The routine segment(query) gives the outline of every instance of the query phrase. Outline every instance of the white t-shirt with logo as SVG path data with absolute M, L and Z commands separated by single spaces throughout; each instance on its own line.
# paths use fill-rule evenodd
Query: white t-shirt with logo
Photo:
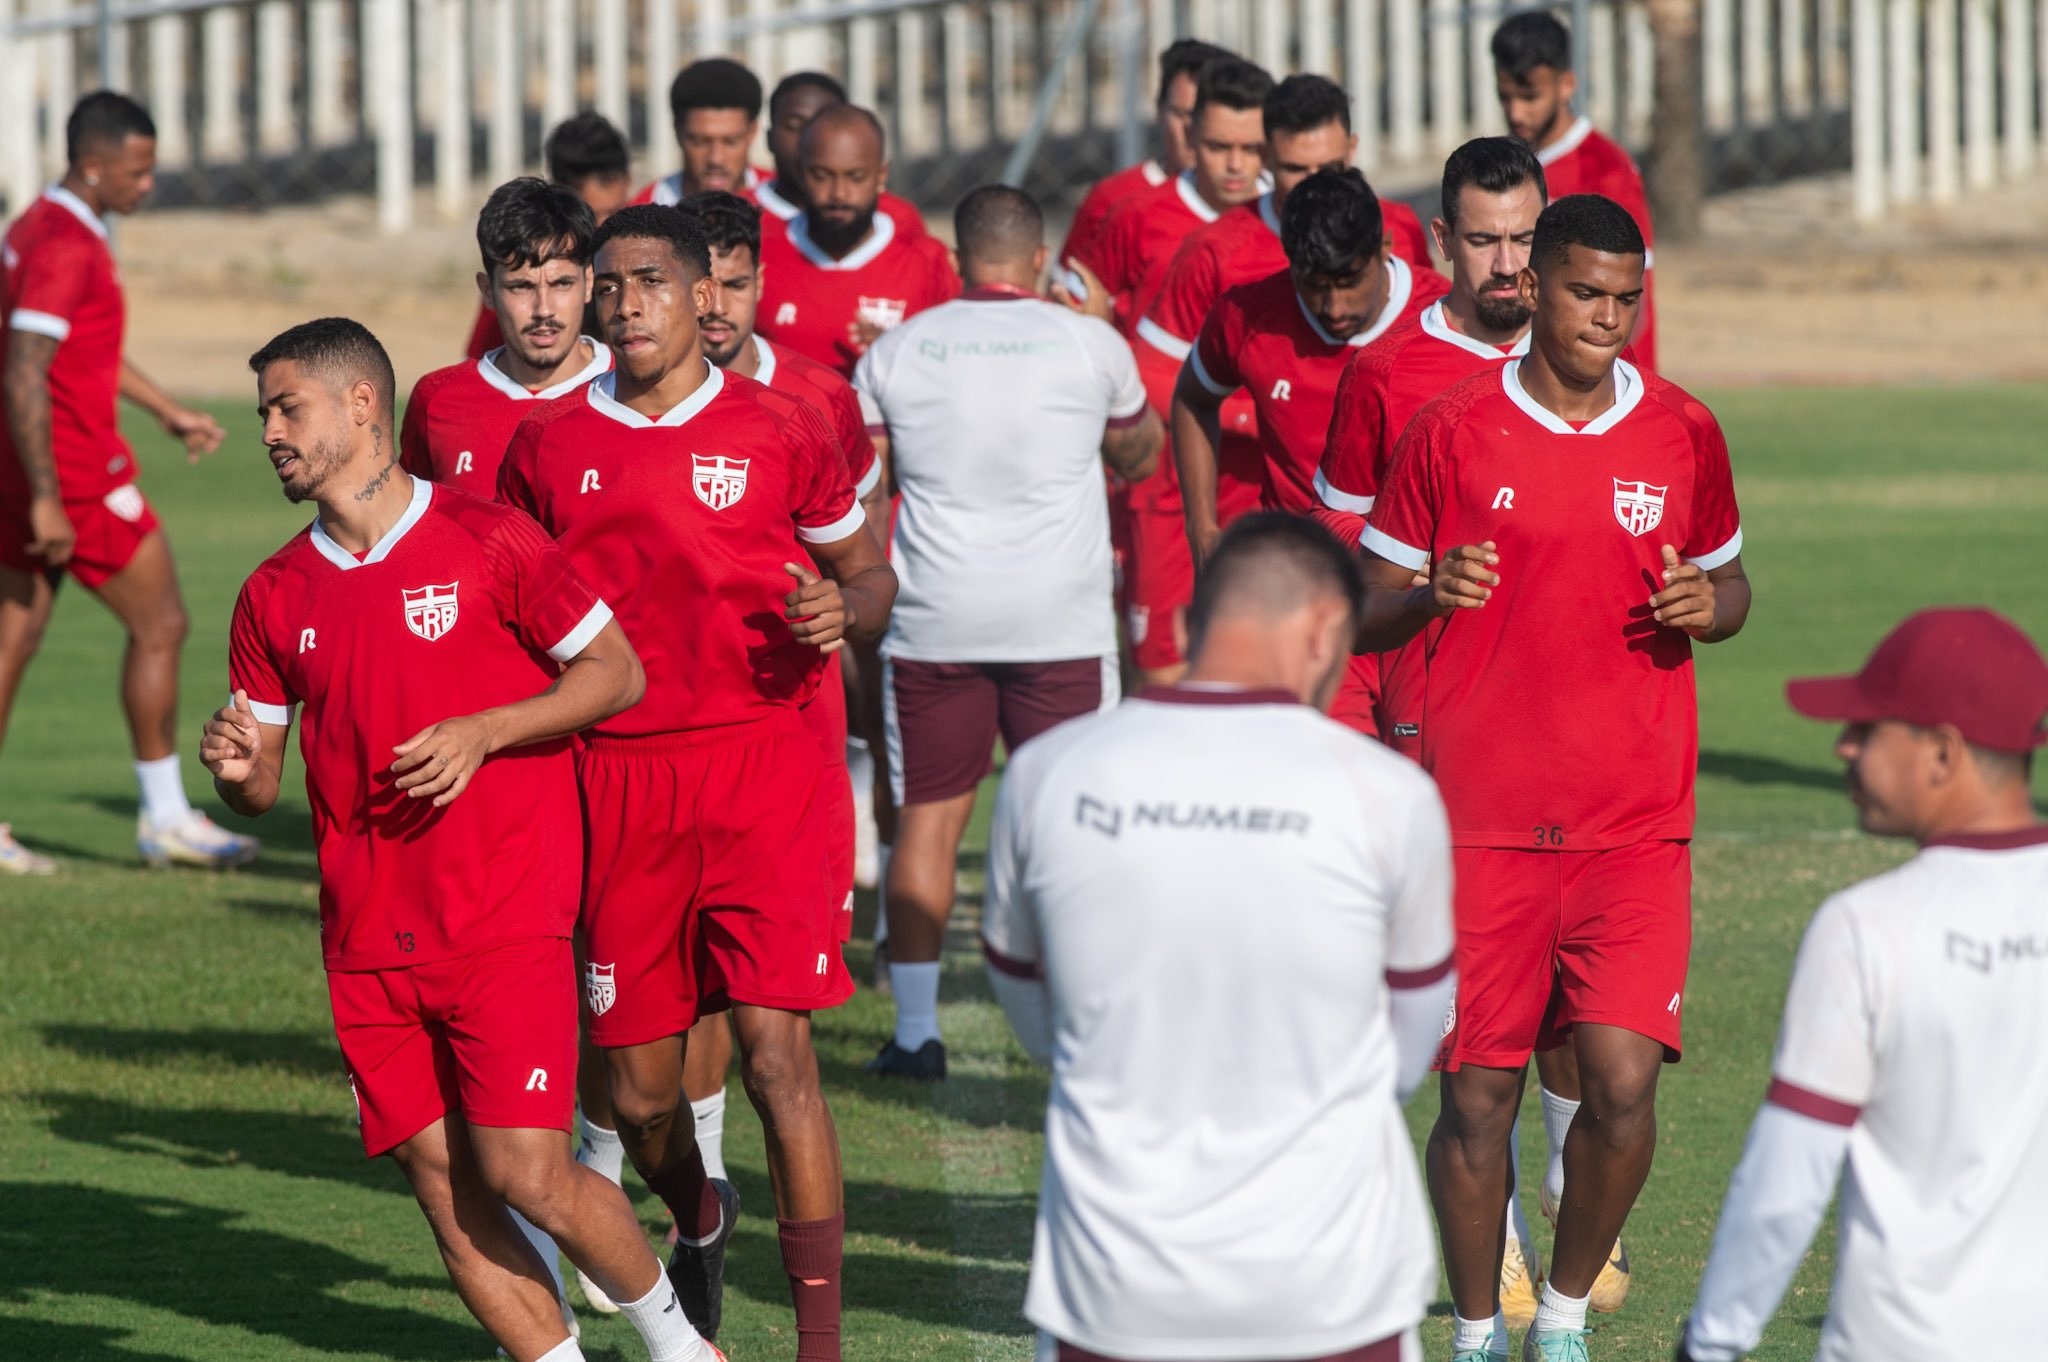
M 1437 1258 L 1413 1148 L 1397 1102 L 1388 986 L 1448 971 L 1453 942 L 1447 821 L 1434 785 L 1420 768 L 1283 694 L 1182 688 L 1150 691 L 1110 712 L 1072 721 L 1018 751 L 1007 770 L 993 823 L 984 942 L 993 969 L 1016 974 L 1042 965 L 1054 1033 L 1045 1163 L 1025 1314 L 1050 1336 L 1093 1352 L 1129 1359 L 1297 1358 L 1340 1352 L 1412 1330 L 1436 1294 Z
M 881 651 L 892 657 L 935 662 L 1035 662 L 1103 656 L 1116 652 L 1112 563 L 1100 446 L 1106 425 L 1141 420 L 1147 399 L 1129 346 L 1109 325 L 1052 302 L 1008 291 L 971 290 L 960 299 L 920 313 L 879 337 L 855 368 L 854 386 L 878 408 L 890 440 L 892 467 L 901 495 L 890 555 L 900 587 Z

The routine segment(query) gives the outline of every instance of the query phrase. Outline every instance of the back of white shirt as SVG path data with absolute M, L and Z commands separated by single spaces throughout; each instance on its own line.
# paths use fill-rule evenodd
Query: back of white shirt
M 1385 978 L 1447 969 L 1452 947 L 1448 834 L 1440 798 L 1421 769 L 1283 695 L 1177 689 L 1067 724 L 1018 751 L 1007 771 L 992 829 L 985 941 L 993 966 L 1014 972 L 1041 962 L 1052 1011 L 1054 1075 L 1027 1317 L 1056 1338 L 1102 1354 L 1140 1360 L 1311 1356 L 1345 1350 L 1413 1328 L 1435 1294 L 1436 1259 L 1412 1146 L 1395 1097 L 1395 1050 Z
M 1817 1362 L 1886 1362 L 1937 1357 L 1989 1357 L 2012 1351 L 2012 1316 L 2041 1284 L 2043 1219 L 2048 1216 L 2048 900 L 2048 835 L 1998 848 L 1980 843 L 1932 844 L 1900 869 L 1850 888 L 1826 902 L 1811 923 L 1796 966 L 1774 1069 L 1773 1103 L 1816 1118 L 1852 1125 L 1841 1200 L 1837 1274 Z
M 882 649 L 888 656 L 934 662 L 1025 662 L 1106 656 L 1116 651 L 1111 554 L 1100 447 L 1106 424 L 1140 418 L 1146 398 L 1129 346 L 1109 325 L 1029 295 L 975 292 L 925 312 L 882 335 L 860 360 L 853 383 L 879 410 L 890 439 L 892 466 L 901 495 L 890 554 L 900 587 Z

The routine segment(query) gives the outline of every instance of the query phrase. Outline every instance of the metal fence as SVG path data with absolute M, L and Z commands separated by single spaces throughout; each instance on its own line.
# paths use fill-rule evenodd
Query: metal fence
M 933 207 L 998 174 L 1027 135 L 1036 151 L 1028 181 L 1042 193 L 1068 193 L 1135 154 L 1152 96 L 1152 51 L 1186 33 L 1230 45 L 1275 70 L 1323 70 L 1353 92 L 1363 165 L 1387 188 L 1426 186 L 1445 152 L 1468 136 L 1500 128 L 1487 40 L 1507 6 L 1498 0 L 590 0 L 8 0 L 0 0 L 0 184 L 12 211 L 62 166 L 63 117 L 79 92 L 105 81 L 147 102 L 159 126 L 160 202 L 247 207 L 374 189 L 387 231 L 406 227 L 422 184 L 442 215 L 467 216 L 486 187 L 534 165 L 544 131 L 579 108 L 594 107 L 628 130 L 645 178 L 676 167 L 666 96 L 670 75 L 692 55 L 731 52 L 768 78 L 807 66 L 833 71 L 890 126 L 896 188 Z M 1699 0 L 1699 91 L 1710 189 L 1854 166 L 1861 214 L 2038 172 L 2048 143 L 2048 0 Z M 1651 16 L 1645 0 L 1578 0 L 1558 7 L 1576 31 L 1584 111 L 1634 147 L 1646 147 L 1655 101 Z

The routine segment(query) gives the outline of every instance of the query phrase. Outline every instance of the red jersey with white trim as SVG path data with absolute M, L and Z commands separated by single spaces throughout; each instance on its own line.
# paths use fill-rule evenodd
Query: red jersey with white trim
M 1062 267 L 1069 258 L 1079 255 L 1085 259 L 1116 208 L 1131 197 L 1167 183 L 1171 176 L 1155 159 L 1147 159 L 1097 181 L 1089 190 L 1075 211 L 1056 263 Z
M 835 371 L 795 351 L 775 346 L 757 334 L 753 339 L 759 359 L 754 381 L 812 404 L 823 415 L 836 436 L 857 497 L 867 495 L 881 479 L 881 467 L 858 392 Z
M 1418 274 L 1401 258 L 1387 260 L 1388 296 L 1379 316 L 1361 333 L 1343 341 L 1329 334 L 1303 304 L 1288 270 L 1226 291 L 1211 312 L 1190 357 L 1190 368 L 1198 382 L 1219 398 L 1244 388 L 1256 408 L 1263 469 L 1262 508 L 1307 515 L 1319 504 L 1314 482 L 1339 384 L 1354 356 L 1394 328 L 1413 319 L 1448 288 L 1437 273 Z
M 577 914 L 582 866 L 579 805 L 568 739 L 505 750 L 485 760 L 461 795 L 441 810 L 394 787 L 394 749 L 435 723 L 539 695 L 600 632 L 612 615 L 541 528 L 516 511 L 414 478 L 410 506 L 395 526 L 360 560 L 331 539 L 317 521 L 264 562 L 243 585 L 230 629 L 230 686 L 246 691 L 260 723 L 283 727 L 303 703 L 300 745 L 319 865 L 322 948 L 328 970 L 381 970 L 464 956 L 527 937 L 568 937 Z
M 859 333 L 864 324 L 878 332 L 960 294 L 960 284 L 946 246 L 929 236 L 899 233 L 892 219 L 877 214 L 870 239 L 841 260 L 834 260 L 812 242 L 801 214 L 781 233 L 763 233 L 762 245 L 763 272 L 757 326 L 759 333 L 848 377 L 866 346 Z
M 1192 171 L 1183 173 L 1160 186 L 1132 195 L 1113 210 L 1098 237 L 1076 257 L 1096 275 L 1114 300 L 1111 320 L 1128 338 L 1136 336 L 1139 322 L 1146 314 L 1181 243 L 1195 231 L 1223 217 L 1200 196 Z
M 568 378 L 541 390 L 530 390 L 504 374 L 495 362 L 502 351 L 430 372 L 417 381 L 405 408 L 400 437 L 401 466 L 412 475 L 453 486 L 487 501 L 495 497 L 499 467 L 517 425 L 539 404 L 566 395 L 614 366 L 610 349 L 585 337 L 593 351 L 591 360 Z
M 788 224 L 803 213 L 802 205 L 779 192 L 779 180 L 767 178 L 742 190 L 739 196 L 752 202 L 762 210 L 761 226 L 764 234 L 784 234 Z M 878 216 L 886 216 L 894 223 L 899 234 L 909 236 L 930 235 L 922 214 L 915 204 L 885 190 L 879 195 L 876 210 Z
M 633 205 L 652 204 L 671 207 L 678 206 L 684 199 L 683 174 L 680 170 L 642 187 L 629 202 Z M 743 196 L 749 195 L 773 176 L 773 172 L 749 165 L 743 172 L 741 183 L 736 192 Z
M 534 413 L 519 426 L 500 474 L 500 499 L 528 511 L 560 542 L 578 568 L 611 601 L 647 672 L 647 693 L 638 705 L 594 727 L 600 735 L 629 738 L 746 723 L 807 703 L 818 688 L 825 657 L 816 647 L 798 642 L 789 631 L 782 600 L 795 586 L 783 564 L 804 561 L 804 543 L 835 543 L 856 531 L 864 519 L 835 436 L 813 404 L 708 365 L 708 378 L 689 399 L 657 419 L 643 416 L 614 399 L 615 371 Z
M 1662 586 L 1662 545 L 1710 571 L 1739 555 L 1742 536 L 1725 439 L 1710 412 L 1683 390 L 1617 361 L 1615 405 L 1577 429 L 1538 404 L 1520 385 L 1519 362 L 1466 379 L 1420 412 L 1401 439 L 1386 484 L 1374 506 L 1361 547 L 1412 570 L 1463 544 L 1496 543 L 1500 581 L 1487 604 L 1429 624 L 1419 739 L 1421 760 L 1444 792 L 1457 845 L 1598 851 L 1650 840 L 1685 840 L 1693 835 L 1698 723 L 1690 638 L 1650 620 L 1647 601 Z
M 486 304 L 480 304 L 478 316 L 474 324 L 465 352 L 467 358 L 473 362 L 504 345 L 504 337 L 494 309 Z
M 1558 141 L 1536 153 L 1544 172 L 1549 202 L 1569 195 L 1589 193 L 1603 195 L 1623 207 L 1637 223 L 1647 247 L 1643 301 L 1629 348 L 1644 367 L 1656 370 L 1650 272 L 1654 263 L 1654 234 L 1646 191 L 1640 170 L 1626 149 L 1593 128 L 1590 119 L 1581 115 Z
M 68 502 L 96 501 L 137 477 L 133 452 L 119 433 L 117 411 L 125 322 L 125 303 L 105 226 L 84 202 L 60 186 L 52 186 L 12 223 L 0 248 L 0 350 L 15 331 L 39 334 L 59 343 L 45 380 L 51 404 L 50 446 L 62 496 Z M 0 497 L 25 506 L 30 492 L 27 476 L 14 451 L 8 423 L 0 422 Z

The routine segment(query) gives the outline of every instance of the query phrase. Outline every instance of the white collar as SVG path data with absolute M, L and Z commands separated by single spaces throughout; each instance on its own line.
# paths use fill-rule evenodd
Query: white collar
M 1590 119 L 1587 115 L 1580 115 L 1560 139 L 1535 154 L 1540 165 L 1547 166 L 1577 150 L 1594 129 Z
M 780 194 L 776 187 L 777 181 L 764 180 L 753 189 L 757 204 L 765 212 L 783 222 L 789 222 L 799 215 L 802 210 L 797 204 Z
M 491 351 L 477 361 L 478 375 L 490 386 L 510 398 L 517 400 L 545 401 L 563 396 L 613 368 L 613 355 L 607 347 L 588 335 L 579 337 L 579 343 L 589 343 L 594 351 L 592 360 L 571 377 L 539 390 L 530 390 L 505 374 L 496 364 L 496 358 L 504 353 L 505 347 L 501 346 Z
M 835 260 L 816 245 L 808 233 L 808 213 L 801 213 L 789 221 L 787 235 L 791 244 L 809 262 L 819 269 L 841 271 L 858 270 L 873 262 L 895 239 L 896 229 L 893 219 L 881 212 L 878 205 L 869 237 L 843 259 Z
M 1615 399 L 1610 408 L 1578 429 L 1539 403 L 1525 391 L 1519 380 L 1519 363 L 1509 363 L 1502 366 L 1504 391 L 1511 401 L 1540 426 L 1555 434 L 1597 436 L 1609 432 L 1633 411 L 1644 395 L 1645 385 L 1638 370 L 1624 359 L 1615 361 Z
M 344 572 L 382 562 L 389 555 L 403 537 L 425 514 L 431 501 L 434 483 L 426 479 L 415 477 L 412 481 L 412 493 L 407 509 L 361 560 L 333 540 L 317 516 L 311 527 L 311 539 L 314 546 L 327 560 Z
M 1169 177 L 1168 173 L 1156 159 L 1148 159 L 1141 163 L 1141 172 L 1143 177 L 1151 186 L 1156 187 L 1163 185 Z
M 1295 294 L 1301 313 L 1317 336 L 1326 344 L 1335 347 L 1362 348 L 1386 333 L 1405 311 L 1413 292 L 1413 274 L 1405 259 L 1390 254 L 1385 265 L 1389 278 L 1388 298 L 1381 312 L 1371 327 L 1343 341 L 1329 333 L 1309 309 L 1297 290 Z
M 1497 361 L 1506 358 L 1517 358 L 1528 353 L 1531 334 L 1527 330 L 1511 349 L 1505 351 L 1461 333 L 1451 327 L 1445 314 L 1444 300 L 1440 299 L 1422 312 L 1419 318 L 1421 329 L 1430 336 L 1476 355 Z
M 109 233 L 104 221 L 80 198 L 60 184 L 48 186 L 44 193 L 45 198 L 67 210 L 103 240 L 108 239 Z
M 1184 204 L 1203 223 L 1214 222 L 1219 215 L 1201 196 L 1196 188 L 1194 172 L 1190 170 L 1181 173 L 1175 180 L 1176 191 Z
M 1261 196 L 1256 202 L 1259 217 L 1277 239 L 1281 233 L 1281 223 L 1274 205 L 1274 193 L 1270 191 Z
M 588 391 L 588 402 L 593 410 L 627 427 L 637 429 L 673 428 L 683 426 L 719 395 L 724 385 L 724 371 L 706 361 L 708 377 L 689 398 L 656 418 L 651 418 L 629 408 L 615 398 L 616 369 L 592 380 Z
M 752 337 L 758 360 L 755 381 L 765 386 L 772 386 L 778 362 L 776 352 L 766 339 L 757 333 Z

